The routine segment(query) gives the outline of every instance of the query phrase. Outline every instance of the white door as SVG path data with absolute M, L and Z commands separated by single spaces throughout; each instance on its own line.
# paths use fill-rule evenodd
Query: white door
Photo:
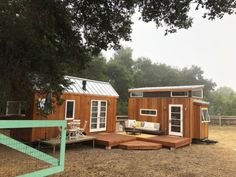
M 91 106 L 90 123 L 90 132 L 105 131 L 106 129 L 107 111 L 107 101 L 99 100 L 92 100 L 91 102 Z
M 183 105 L 174 104 L 170 104 L 169 107 L 169 135 L 183 136 Z

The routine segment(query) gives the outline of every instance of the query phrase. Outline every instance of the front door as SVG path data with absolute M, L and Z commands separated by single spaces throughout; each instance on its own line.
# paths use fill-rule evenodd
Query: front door
M 106 129 L 107 110 L 107 101 L 101 100 L 92 100 L 91 102 L 91 106 L 90 123 L 90 132 L 105 131 Z
M 170 104 L 169 107 L 169 135 L 183 136 L 183 105 L 175 104 Z

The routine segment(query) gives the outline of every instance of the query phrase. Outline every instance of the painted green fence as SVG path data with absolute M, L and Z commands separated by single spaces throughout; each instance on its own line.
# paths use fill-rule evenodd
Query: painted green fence
M 61 138 L 60 151 L 60 155 L 58 159 L 45 153 L 31 147 L 19 141 L 13 139 L 7 136 L 0 133 L 0 144 L 2 144 L 18 151 L 25 154 L 33 157 L 49 164 L 50 164 L 50 167 L 46 169 L 39 170 L 34 172 L 21 175 L 21 177 L 40 177 L 54 174 L 60 172 L 64 171 L 65 148 L 66 136 L 66 121 L 48 120 L 0 120 L 0 129 L 21 128 L 29 128 L 50 127 L 61 127 Z M 0 162 L 1 164 L 1 160 L 0 158 Z

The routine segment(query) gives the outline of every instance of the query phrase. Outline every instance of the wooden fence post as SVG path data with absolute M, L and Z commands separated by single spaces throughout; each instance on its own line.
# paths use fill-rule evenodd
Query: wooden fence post
M 219 117 L 219 126 L 223 125 L 222 124 L 221 119 L 221 114 Z

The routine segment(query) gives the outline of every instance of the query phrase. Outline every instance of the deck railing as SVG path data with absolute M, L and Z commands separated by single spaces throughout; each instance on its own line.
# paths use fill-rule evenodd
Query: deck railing
M 52 120 L 0 120 L 0 131 L 1 129 L 24 128 L 28 128 L 49 127 L 60 127 L 62 131 L 61 130 L 60 142 L 61 140 L 60 147 L 60 154 L 59 158 L 56 158 L 38 150 L 21 142 L 17 140 L 12 139 L 12 138 L 1 133 L 0 134 L 0 144 L 2 144 L 17 151 L 30 156 L 47 163 L 50 164 L 50 167 L 46 169 L 43 169 L 29 173 L 20 176 L 23 177 L 29 177 L 33 176 L 35 177 L 51 175 L 60 172 L 64 171 L 65 148 L 66 136 L 66 121 Z M 1 164 L 1 160 L 0 158 L 0 162 Z

